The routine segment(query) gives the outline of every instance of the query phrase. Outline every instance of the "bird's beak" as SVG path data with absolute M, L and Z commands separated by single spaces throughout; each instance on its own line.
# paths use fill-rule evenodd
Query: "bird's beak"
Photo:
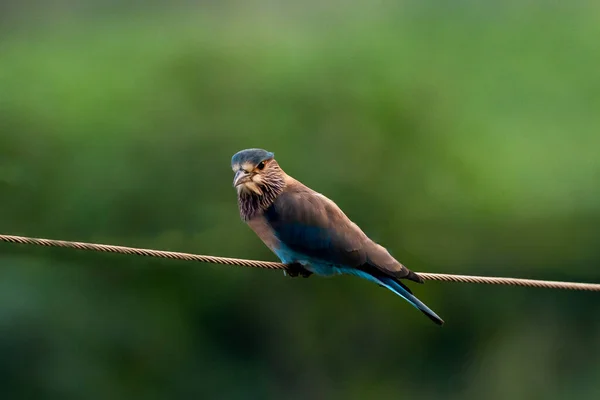
M 236 187 L 240 185 L 250 181 L 251 179 L 251 174 L 243 170 L 238 170 L 235 175 L 234 178 L 233 182 L 233 186 Z

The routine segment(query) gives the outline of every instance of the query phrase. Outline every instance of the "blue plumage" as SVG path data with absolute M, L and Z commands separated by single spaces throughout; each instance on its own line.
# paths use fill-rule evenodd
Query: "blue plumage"
M 393 279 L 389 277 L 382 277 L 378 279 L 381 281 L 382 285 L 402 297 L 417 309 L 421 311 L 433 321 L 437 323 L 442 320 L 438 315 L 422 302 L 415 296 L 403 285 Z
M 237 153 L 232 156 L 232 165 L 241 165 L 245 163 L 256 165 L 262 161 L 267 159 L 271 159 L 274 157 L 274 153 L 265 150 L 259 149 L 250 149 L 248 150 L 244 150 Z
M 416 297 L 400 280 L 405 279 L 420 283 L 424 282 L 418 275 L 400 263 L 384 248 L 367 237 L 361 229 L 347 217 L 335 203 L 286 174 L 274 159 L 272 153 L 259 149 L 249 149 L 236 153 L 232 159 L 232 166 L 236 172 L 236 185 L 241 216 L 283 263 L 297 265 L 304 269 L 303 277 L 314 273 L 321 276 L 348 274 L 368 280 L 386 288 L 404 299 L 440 326 L 444 321 Z

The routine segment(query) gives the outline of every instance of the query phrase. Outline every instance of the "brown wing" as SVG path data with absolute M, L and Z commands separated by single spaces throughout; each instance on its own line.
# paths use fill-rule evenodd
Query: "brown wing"
M 333 201 L 294 180 L 288 184 L 285 190 L 277 199 L 271 207 L 265 211 L 265 217 L 278 239 L 290 249 L 294 251 L 325 262 L 337 265 L 357 268 L 376 275 L 383 273 L 395 278 L 405 278 L 421 282 L 420 278 L 392 257 L 386 249 L 370 240 L 358 226 L 349 219 Z

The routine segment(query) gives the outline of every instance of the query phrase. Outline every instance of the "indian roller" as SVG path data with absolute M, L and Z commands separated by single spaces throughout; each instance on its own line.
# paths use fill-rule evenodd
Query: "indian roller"
M 300 276 L 307 277 L 313 274 L 320 276 L 331 276 L 343 274 L 354 275 L 368 280 L 386 288 L 398 295 L 439 325 L 443 325 L 444 321 L 414 295 L 401 279 L 424 283 L 422 278 L 399 262 L 383 247 L 372 240 L 330 199 L 306 186 L 283 171 L 271 152 L 261 149 L 246 149 L 233 154 L 231 166 L 235 174 L 233 184 L 236 189 L 240 216 L 276 256 L 285 264 L 289 265 L 288 273 L 294 277 Z

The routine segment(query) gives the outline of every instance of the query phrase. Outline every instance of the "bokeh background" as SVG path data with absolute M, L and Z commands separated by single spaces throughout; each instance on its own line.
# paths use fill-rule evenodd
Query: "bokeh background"
M 422 271 L 600 282 L 600 7 L 593 1 L 415 2 L 146 1 L 128 2 L 84 0 L 4 2 L 0 6 L 0 233 L 125 245 L 234 257 L 277 260 L 239 219 L 229 162 L 232 154 L 248 146 L 271 149 L 288 173 L 336 201 L 365 231 L 413 270 Z M 4 399 L 180 399 L 203 398 L 246 399 L 600 399 L 600 294 L 431 282 L 415 288 L 419 297 L 447 320 L 441 329 L 386 290 L 351 277 L 291 279 L 272 271 L 0 244 L 0 396 Z

